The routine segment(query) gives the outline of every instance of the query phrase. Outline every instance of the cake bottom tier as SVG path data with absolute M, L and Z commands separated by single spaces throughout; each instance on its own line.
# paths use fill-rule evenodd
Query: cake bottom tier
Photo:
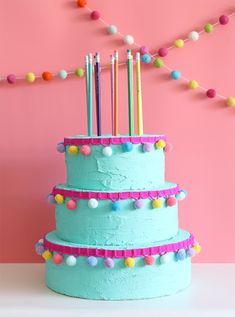
M 129 250 L 125 248 L 116 247 L 116 249 L 106 250 L 100 248 L 94 249 L 94 245 L 90 250 L 87 245 L 82 248 L 81 245 L 71 244 L 57 238 L 55 232 L 50 233 L 45 237 L 44 246 L 48 253 L 52 255 L 46 260 L 46 285 L 56 292 L 66 295 L 88 299 L 105 300 L 119 300 L 144 299 L 158 297 L 173 294 L 189 286 L 191 279 L 191 260 L 194 238 L 186 231 L 180 230 L 178 234 L 172 239 L 159 242 L 154 246 L 147 247 L 143 245 L 141 248 Z M 54 255 L 59 254 L 58 260 Z

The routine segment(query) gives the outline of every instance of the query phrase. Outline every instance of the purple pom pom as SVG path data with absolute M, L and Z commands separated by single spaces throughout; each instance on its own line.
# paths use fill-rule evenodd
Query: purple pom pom
M 114 260 L 111 258 L 106 258 L 104 261 L 104 265 L 108 268 L 113 268 L 115 264 Z
M 58 143 L 56 148 L 59 153 L 64 153 L 65 151 L 65 147 L 63 142 L 59 142 L 61 143 Z
M 47 196 L 47 202 L 51 204 L 55 204 L 55 200 L 54 195 L 50 194 Z
M 151 143 L 144 143 L 143 146 L 143 151 L 146 152 L 151 152 L 153 148 L 153 144 Z
M 45 250 L 43 245 L 41 244 L 36 244 L 35 249 L 35 250 L 38 255 L 42 255 L 42 254 L 44 251 Z
M 144 203 L 143 204 L 143 200 L 139 199 L 135 201 L 134 204 L 135 208 L 138 209 L 142 208 Z
M 141 55 L 148 54 L 149 52 L 149 51 L 148 47 L 144 46 L 142 46 L 141 45 L 140 50 Z
M 195 252 L 194 248 L 190 247 L 187 251 L 187 255 L 188 257 L 192 257 L 195 256 Z

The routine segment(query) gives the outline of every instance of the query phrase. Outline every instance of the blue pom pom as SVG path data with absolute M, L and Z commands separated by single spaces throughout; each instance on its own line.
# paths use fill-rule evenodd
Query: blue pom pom
M 132 151 L 133 147 L 133 144 L 130 142 L 126 142 L 122 144 L 122 148 L 124 152 L 128 152 Z
M 56 146 L 58 152 L 60 153 L 64 153 L 65 151 L 65 147 L 63 142 L 61 142 L 57 144 L 57 148 Z
M 149 54 L 146 54 L 142 55 L 141 59 L 143 63 L 147 64 L 151 62 L 151 56 Z
M 179 71 L 175 70 L 174 69 L 171 73 L 171 78 L 175 80 L 177 80 L 181 78 L 181 73 Z
M 93 267 L 97 265 L 98 263 L 98 261 L 96 257 L 92 256 L 88 257 L 87 260 L 88 265 L 89 265 Z
M 55 200 L 54 195 L 50 194 L 47 196 L 47 202 L 51 204 L 55 204 L 56 203 Z
M 112 203 L 112 211 L 119 211 L 121 209 L 121 205 L 119 201 L 116 201 Z
M 66 79 L 68 75 L 67 71 L 65 70 L 61 70 L 61 72 L 60 70 L 58 74 L 61 79 Z
M 186 253 L 185 249 L 180 249 L 176 254 L 176 259 L 182 261 L 186 258 Z

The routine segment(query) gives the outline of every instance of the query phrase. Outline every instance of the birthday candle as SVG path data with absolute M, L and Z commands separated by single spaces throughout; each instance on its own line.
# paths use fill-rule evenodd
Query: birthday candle
M 127 66 L 128 84 L 128 104 L 129 122 L 129 135 L 133 135 L 134 133 L 134 118 L 133 99 L 133 58 L 130 50 L 127 50 Z
M 141 82 L 141 78 L 140 59 L 140 54 L 138 51 L 136 54 L 136 84 L 137 102 L 137 119 L 138 131 L 138 135 L 142 135 L 143 133 L 143 122 L 142 103 L 142 97 Z
M 89 125 L 89 66 L 88 68 L 89 58 L 87 54 L 85 57 L 85 66 L 86 82 L 86 95 L 87 111 L 87 133 L 89 136 L 89 127 L 88 129 Z
M 93 105 L 92 104 L 92 74 L 93 62 L 93 58 L 92 54 L 89 54 L 88 71 L 89 76 L 88 79 L 88 136 L 92 136 L 92 109 Z
M 95 60 L 95 82 L 96 100 L 96 108 L 97 126 L 97 135 L 100 136 L 101 136 L 101 102 L 100 85 L 100 58 L 99 53 L 96 53 Z
M 118 134 L 118 53 L 116 50 L 114 53 L 114 135 L 117 136 Z
M 111 79 L 110 77 L 111 81 L 111 119 L 112 131 L 112 135 L 114 135 L 114 57 L 112 54 L 110 57 L 110 73 Z

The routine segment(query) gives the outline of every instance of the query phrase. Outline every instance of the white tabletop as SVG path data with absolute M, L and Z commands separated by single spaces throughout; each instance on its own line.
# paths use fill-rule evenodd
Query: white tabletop
M 94 301 L 68 297 L 54 293 L 45 287 L 44 282 L 44 264 L 0 264 L 0 317 L 48 317 L 46 316 L 55 317 L 97 317 L 128 317 L 132 316 L 139 317 L 153 317 L 157 316 L 162 317 L 169 317 L 173 316 L 188 317 L 194 316 L 201 317 L 207 316 L 220 317 L 235 316 L 235 264 L 193 264 L 193 282 L 190 288 L 172 296 L 148 300 L 112 302 L 104 301 Z

